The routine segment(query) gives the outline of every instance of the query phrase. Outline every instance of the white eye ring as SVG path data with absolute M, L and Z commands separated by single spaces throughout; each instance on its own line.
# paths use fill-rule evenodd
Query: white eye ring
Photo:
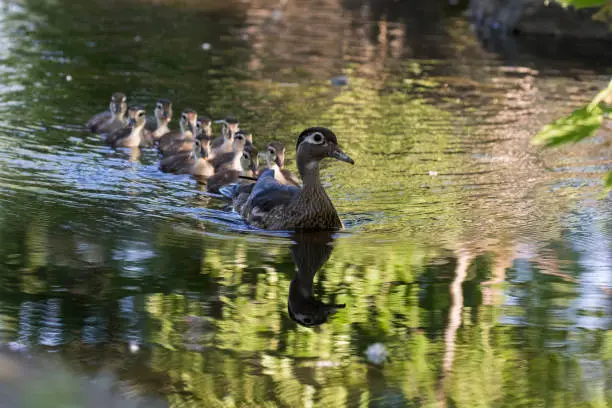
M 311 135 L 310 140 L 315 144 L 323 144 L 325 140 L 325 138 L 323 134 L 319 132 L 316 132 Z

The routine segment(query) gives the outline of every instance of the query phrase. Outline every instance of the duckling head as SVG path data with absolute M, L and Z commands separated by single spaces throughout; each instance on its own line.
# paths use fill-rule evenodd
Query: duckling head
M 181 114 L 181 117 L 179 123 L 182 135 L 189 133 L 192 135 L 197 135 L 197 114 L 195 110 L 189 108 L 185 108 Z
M 127 110 L 127 99 L 125 93 L 117 92 L 112 94 L 109 108 L 112 114 L 118 116 L 124 116 Z
M 155 117 L 159 123 L 169 123 L 171 119 L 172 115 L 172 102 L 166 98 L 157 100 L 155 109 L 154 113 Z
M 244 150 L 246 145 L 247 145 L 247 137 L 245 133 L 241 131 L 239 131 L 233 136 L 232 148 L 234 152 L 240 152 Z
M 204 159 L 208 158 L 209 153 L 210 149 L 210 140 L 208 139 L 196 139 L 194 142 L 193 152 L 196 159 L 200 158 Z
M 339 146 L 336 135 L 329 129 L 322 127 L 313 127 L 305 130 L 299 135 L 296 148 L 297 152 L 296 157 L 298 163 L 298 167 L 301 173 L 308 169 L 318 168 L 318 163 L 325 158 L 329 157 L 352 164 L 354 164 L 353 159 L 343 152 Z
M 284 167 L 285 151 L 285 146 L 281 142 L 275 141 L 268 144 L 266 150 L 265 155 L 267 166 L 271 168 L 274 164 L 282 169 Z
M 251 144 L 245 147 L 241 157 L 240 162 L 242 170 L 246 173 L 250 171 L 254 174 L 256 173 L 259 166 L 258 153 L 259 153 L 255 146 Z
M 196 137 L 200 139 L 205 138 L 210 139 L 212 136 L 212 120 L 207 117 L 198 117 L 196 124 L 197 128 L 196 129 L 197 134 Z
M 223 123 L 222 134 L 226 140 L 231 141 L 235 135 L 239 130 L 239 121 L 235 118 L 231 117 L 227 117 L 226 119 L 216 121 L 216 123 Z
M 137 128 L 144 126 L 146 121 L 146 112 L 143 106 L 139 105 L 135 105 L 128 108 L 129 124 L 134 127 Z

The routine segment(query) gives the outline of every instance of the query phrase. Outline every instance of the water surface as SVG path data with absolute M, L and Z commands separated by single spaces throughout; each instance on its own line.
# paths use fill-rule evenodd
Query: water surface
M 542 151 L 529 144 L 540 126 L 586 103 L 612 74 L 612 47 L 604 44 L 534 38 L 482 44 L 456 8 L 439 3 L 409 7 L 387 2 L 294 1 L 278 2 L 107 2 L 59 1 L 3 1 L 0 6 L 0 338 L 1 351 L 39 359 L 52 353 L 75 372 L 93 376 L 108 371 L 124 387 L 175 406 L 398 406 L 512 406 L 589 407 L 610 405 L 610 289 L 612 282 L 612 233 L 610 197 L 601 199 L 601 177 L 610 167 L 610 135 L 601 134 L 590 142 L 560 150 Z M 172 98 L 176 112 L 187 106 L 214 118 L 235 114 L 261 147 L 274 138 L 286 143 L 290 160 L 298 132 L 313 125 L 331 127 L 357 165 L 326 161 L 322 178 L 348 230 L 334 235 L 298 236 L 250 231 L 228 207 L 189 177 L 160 173 L 155 151 L 113 151 L 82 128 L 90 115 L 104 109 L 113 91 L 125 91 L 131 103 L 143 103 L 151 112 L 156 97 Z M 368 363 L 363 352 L 373 343 L 382 343 L 390 355 L 383 365 Z M 330 79 L 345 75 L 349 84 L 335 87 Z

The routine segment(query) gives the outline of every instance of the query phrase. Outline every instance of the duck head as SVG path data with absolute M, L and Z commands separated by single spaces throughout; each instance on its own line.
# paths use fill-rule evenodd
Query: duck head
M 193 149 L 193 153 L 196 159 L 207 159 L 209 154 L 210 148 L 210 140 L 208 139 L 196 139 L 194 142 Z
M 197 134 L 197 112 L 194 110 L 189 108 L 185 108 L 181 114 L 181 117 L 179 123 L 182 135 L 191 134 L 192 136 Z
M 244 150 L 246 145 L 249 144 L 247 140 L 247 136 L 244 132 L 240 131 L 238 131 L 233 137 L 232 148 L 234 152 L 240 152 Z
M 111 113 L 116 116 L 122 117 L 126 114 L 127 108 L 127 99 L 125 93 L 117 92 L 112 94 L 110 103 L 109 108 Z
M 259 164 L 258 155 L 258 151 L 253 144 L 245 146 L 245 147 L 240 160 L 241 167 L 244 173 L 252 172 L 252 174 L 256 174 Z
M 281 170 L 284 166 L 285 152 L 285 146 L 281 142 L 275 141 L 268 144 L 266 148 L 265 156 L 266 162 L 268 167 L 272 167 L 275 163 Z
M 139 105 L 136 105 L 129 107 L 128 112 L 129 124 L 134 128 L 138 128 L 144 126 L 146 122 L 146 112 L 143 106 Z
M 326 158 L 332 158 L 352 164 L 355 164 L 352 158 L 342 151 L 338 144 L 336 135 L 329 129 L 322 127 L 313 127 L 305 130 L 299 135 L 296 147 L 296 159 L 300 173 L 303 179 L 308 172 L 316 172 L 320 161 Z
M 172 102 L 167 99 L 159 99 L 156 103 L 154 114 L 158 124 L 166 124 L 171 121 L 172 113 Z
M 222 133 L 225 139 L 232 142 L 234 136 L 239 130 L 239 122 L 236 118 L 228 117 L 228 118 L 221 120 L 216 121 L 216 123 L 223 123 Z

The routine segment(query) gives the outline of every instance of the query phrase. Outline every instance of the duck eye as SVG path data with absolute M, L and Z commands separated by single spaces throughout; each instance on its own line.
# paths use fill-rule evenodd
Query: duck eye
M 247 160 L 249 159 L 249 155 L 246 153 L 243 155 L 244 159 L 248 159 Z
M 317 132 L 313 134 L 313 140 L 314 142 L 319 144 L 323 142 L 323 138 L 324 139 L 322 134 Z
M 141 112 L 137 115 L 140 117 L 142 117 L 144 114 L 144 112 Z

